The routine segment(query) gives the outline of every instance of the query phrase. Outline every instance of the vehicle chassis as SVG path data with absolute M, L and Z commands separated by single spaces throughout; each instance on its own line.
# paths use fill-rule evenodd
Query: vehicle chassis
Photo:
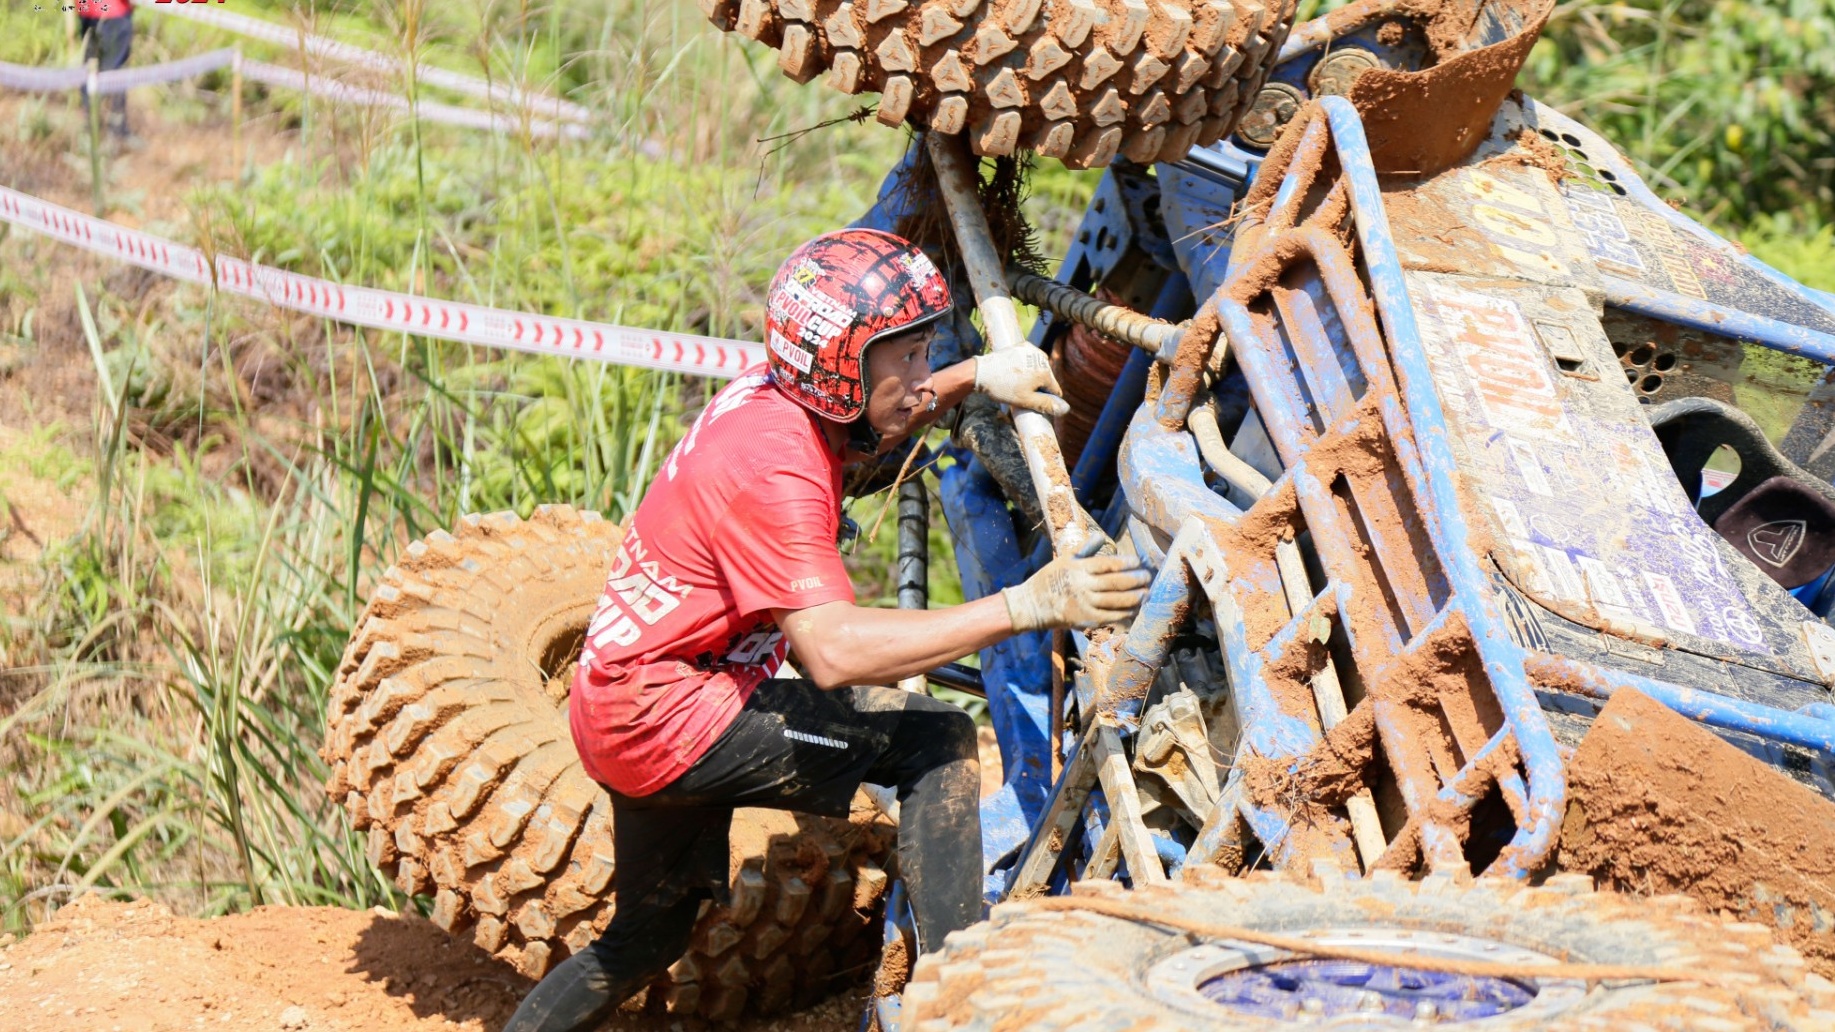
M 1134 330 L 1131 354 L 1067 480 L 1093 521 L 1156 571 L 1149 597 L 1131 626 L 1069 635 L 1026 634 L 981 653 L 981 680 L 1004 763 L 1004 786 L 982 804 L 988 901 L 1065 890 L 1071 881 L 1115 877 L 1137 885 L 1166 881 L 1191 864 L 1305 869 L 1324 859 L 1347 872 L 1460 873 L 1529 878 L 1550 873 L 1567 800 L 1565 760 L 1600 705 L 1633 687 L 1824 791 L 1835 746 L 1835 631 L 1717 538 L 1693 511 L 1699 486 L 1678 482 L 1642 407 L 1677 394 L 1717 394 L 1694 381 L 1651 389 L 1632 338 L 1657 326 L 1698 345 L 1675 372 L 1737 366 L 1748 343 L 1835 365 L 1835 298 L 1795 284 L 1662 203 L 1608 144 L 1579 124 L 1517 93 L 1503 102 L 1477 151 L 1447 171 L 1397 184 L 1373 154 L 1362 114 L 1347 98 L 1308 92 L 1325 57 L 1358 49 L 1382 67 L 1408 67 L 1369 17 L 1297 26 L 1270 86 L 1308 101 L 1268 152 L 1239 136 L 1154 170 L 1120 164 L 1106 172 L 1057 277 L 1086 302 L 1093 284 L 1146 309 L 1144 318 L 1108 308 L 1101 326 Z M 1054 534 L 1026 527 L 982 456 L 957 434 L 938 479 L 967 598 L 1015 585 L 1051 555 Z M 1091 312 L 1014 281 L 1044 308 L 1030 341 L 1046 348 Z M 1784 443 L 1802 462 L 1828 432 L 1830 417 L 1814 395 Z M 1442 210 L 1472 240 L 1455 266 L 1434 243 L 1424 209 Z M 891 227 L 900 215 L 900 167 L 864 224 Z M 937 362 L 975 352 L 978 338 L 948 333 Z M 1533 150 L 1559 152 L 1569 171 L 1551 176 Z M 896 1024 L 896 999 L 881 1002 L 881 1023 Z M 1235 439 L 1225 447 L 1218 412 L 1228 413 Z

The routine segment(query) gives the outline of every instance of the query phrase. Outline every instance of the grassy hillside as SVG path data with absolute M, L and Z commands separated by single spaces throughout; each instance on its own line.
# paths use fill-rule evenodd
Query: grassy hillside
M 0 922 L 17 929 L 86 886 L 156 893 L 190 910 L 217 911 L 264 901 L 391 902 L 323 792 L 318 747 L 327 678 L 369 585 L 402 544 L 467 512 L 571 501 L 622 518 L 710 385 L 627 369 L 503 354 L 329 325 L 137 275 L 21 233 L 0 238 L 0 348 L 7 432 L 0 442 L 0 517 L 16 516 L 4 545 L 0 758 Z M 558 143 L 429 126 L 250 91 L 243 168 L 225 161 L 232 132 L 226 75 L 133 95 L 134 119 L 148 146 L 107 159 L 105 194 L 113 218 L 321 277 L 525 310 L 757 339 L 762 285 L 790 246 L 861 212 L 904 142 L 900 134 L 851 122 L 759 146 L 758 142 L 848 114 L 846 99 L 784 81 L 769 59 L 706 27 L 691 4 L 621 3 L 553 7 L 326 5 L 312 29 L 461 70 L 504 76 L 567 93 L 605 116 L 593 140 Z M 5 98 L 0 118 L 18 137 L 0 158 L 0 181 L 81 208 L 89 207 L 84 121 L 73 97 Z M 9 6 L 0 18 L 0 60 L 46 65 L 66 59 L 62 20 Z M 136 60 L 187 54 L 234 42 L 177 19 L 141 13 Z M 240 11 L 288 18 L 277 5 L 249 5 Z

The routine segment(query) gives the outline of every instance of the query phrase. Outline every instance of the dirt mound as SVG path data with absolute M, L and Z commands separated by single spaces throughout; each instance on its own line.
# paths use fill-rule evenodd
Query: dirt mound
M 162 1031 L 206 1027 L 242 1030 L 430 1032 L 453 1029 L 488 1031 L 500 1028 L 532 984 L 509 965 L 417 917 L 330 908 L 263 907 L 246 914 L 206 920 L 176 918 L 164 907 L 149 901 L 114 903 L 89 895 L 65 907 L 24 940 L 0 951 L 0 1028 L 55 1032 Z M 781 1019 L 727 1027 L 765 1032 L 852 1030 L 858 1018 L 860 1001 L 844 995 Z M 702 1026 L 677 1019 L 620 1014 L 606 1027 L 623 1032 L 655 1032 Z
M 1775 927 L 1821 976 L 1835 975 L 1835 805 L 1704 728 L 1632 689 L 1616 693 L 1595 721 L 1568 767 L 1569 804 L 1562 830 L 1559 863 L 1563 869 L 1589 872 L 1608 887 L 1631 893 L 1685 893 L 1726 915 Z

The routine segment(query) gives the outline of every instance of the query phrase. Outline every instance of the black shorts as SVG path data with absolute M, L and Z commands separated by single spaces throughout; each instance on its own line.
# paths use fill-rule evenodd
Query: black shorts
M 808 681 L 779 679 L 762 682 L 733 721 L 689 770 L 656 793 L 632 798 L 609 790 L 614 810 L 615 914 L 669 906 L 691 893 L 728 903 L 730 818 L 735 807 L 761 807 L 843 818 L 862 782 L 899 788 L 954 760 L 974 756 L 974 723 L 963 710 L 925 695 L 875 686 L 824 691 Z

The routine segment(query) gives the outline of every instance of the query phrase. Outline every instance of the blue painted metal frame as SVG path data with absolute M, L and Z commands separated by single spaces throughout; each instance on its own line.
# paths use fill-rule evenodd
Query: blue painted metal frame
M 1362 291 L 1349 255 L 1317 229 L 1288 228 L 1245 255 L 1241 236 L 1232 259 L 1233 274 L 1214 301 L 1255 395 L 1257 410 L 1288 464 L 1287 472 L 1255 510 L 1295 509 L 1311 532 L 1332 583 L 1264 643 L 1254 643 L 1243 610 L 1282 594 L 1272 560 L 1226 550 L 1225 577 L 1206 580 L 1247 748 L 1260 757 L 1296 765 L 1320 741 L 1315 719 L 1291 711 L 1275 693 L 1270 668 L 1293 660 L 1322 617 L 1343 628 L 1361 668 L 1372 670 L 1406 658 L 1410 647 L 1437 641 L 1456 613 L 1473 632 L 1497 682 L 1492 687 L 1530 775 L 1523 826 L 1502 858 L 1501 870 L 1521 877 L 1540 863 L 1552 846 L 1562 799 L 1561 767 L 1552 736 L 1522 669 L 1522 653 L 1489 611 L 1491 588 L 1469 553 L 1466 528 L 1451 491 L 1455 466 L 1372 174 L 1360 122 L 1350 105 L 1338 103 L 1305 131 L 1297 164 L 1307 166 L 1333 142 L 1343 167 L 1353 170 L 1350 190 L 1376 300 L 1395 346 L 1387 355 L 1374 322 L 1343 327 L 1348 340 L 1267 337 L 1235 291 L 1255 261 L 1279 250 L 1310 255 L 1323 275 L 1323 292 L 1338 307 L 1339 325 L 1354 322 Z M 1370 399 L 1411 494 L 1428 502 L 1414 507 L 1429 524 L 1447 583 L 1431 597 L 1413 599 L 1415 632 L 1405 638 L 1394 629 L 1374 640 L 1358 638 L 1349 607 L 1359 559 L 1349 547 L 1356 534 L 1333 499 L 1334 469 L 1315 476 L 1305 455 L 1321 438 L 1355 432 L 1359 401 L 1349 372 Z M 1243 519 L 1206 487 L 1189 436 L 1146 410 L 1136 418 L 1121 464 L 1133 510 L 1175 540 L 1134 629 L 1114 657 L 1093 661 L 1113 671 L 1109 686 L 1116 697 L 1132 696 L 1163 660 L 1163 645 L 1150 640 L 1176 631 L 1173 614 L 1187 607 L 1198 577 L 1185 563 L 1200 542 L 1191 540 L 1206 519 L 1228 527 Z M 1275 859 L 1345 852 L 1349 839 L 1300 849 L 1289 814 L 1275 812 L 1236 791 L 1242 817 Z M 1464 862 L 1455 836 L 1428 812 L 1435 783 L 1403 771 L 1399 780 L 1408 809 L 1422 820 L 1421 846 L 1435 868 Z M 1265 224 L 1291 227 L 1306 185 L 1306 173 L 1292 173 L 1276 192 Z M 1501 731 L 1443 791 L 1462 801 L 1473 793 L 1453 792 L 1499 746 Z M 1391 754 L 1406 751 L 1406 731 L 1379 716 L 1376 723 Z M 1386 373 L 1391 356 L 1404 378 L 1405 409 Z
M 1322 741 L 1316 715 L 1297 714 L 1274 690 L 1279 665 L 1316 646 L 1321 621 L 1335 625 L 1360 668 L 1403 663 L 1450 637 L 1468 641 L 1481 671 L 1470 689 L 1491 695 L 1502 722 L 1449 776 L 1408 758 L 1411 731 L 1382 711 L 1373 720 L 1417 833 L 1421 859 L 1434 870 L 1465 866 L 1466 845 L 1446 817 L 1500 793 L 1519 825 L 1490 871 L 1523 878 L 1547 860 L 1565 807 L 1564 768 L 1544 713 L 1538 680 L 1595 702 L 1632 687 L 1709 726 L 1813 751 L 1835 764 L 1835 704 L 1810 704 L 1794 712 L 1535 651 L 1515 638 L 1459 504 L 1458 465 L 1358 114 L 1346 100 L 1326 97 L 1306 147 L 1335 146 L 1363 265 L 1319 235 L 1285 227 L 1317 269 L 1300 286 L 1312 322 L 1271 340 L 1229 288 L 1244 266 L 1231 213 L 1266 155 L 1232 137 L 1157 170 L 1157 212 L 1141 182 L 1106 172 L 1058 278 L 1082 290 L 1102 278 L 1145 226 L 1155 261 L 1179 269 L 1152 309 L 1162 318 L 1194 294 L 1218 305 L 1263 423 L 1287 467 L 1268 496 L 1246 513 L 1212 491 L 1180 409 L 1140 405 L 1151 359 L 1139 351 L 1129 359 L 1072 478 L 1085 505 L 1114 461 L 1119 487 L 1099 518 L 1112 535 L 1126 528 L 1157 577 L 1131 632 L 1093 650 L 1085 635 L 1071 636 L 1086 664 L 1073 685 L 1077 706 L 1086 713 L 1124 693 L 1134 700 L 1109 708 L 1127 732 L 1139 716 L 1140 696 L 1164 661 L 1199 592 L 1209 598 L 1247 748 L 1294 771 Z M 1401 483 L 1388 485 L 1424 528 L 1433 569 L 1419 571 L 1426 590 L 1398 600 L 1406 613 L 1373 635 L 1355 628 L 1355 527 L 1338 511 L 1331 468 L 1316 476 L 1308 454 L 1323 438 L 1360 431 L 1387 441 Z M 1048 637 L 1032 633 L 982 652 L 982 666 L 1007 778 L 1001 790 L 982 803 L 988 898 L 999 898 L 1006 878 L 1002 866 L 1034 832 L 1057 785 L 1047 783 L 1055 716 L 1048 712 Z M 1609 306 L 1835 364 L 1834 295 L 1805 288 L 1742 254 L 1741 267 L 1811 305 L 1821 329 L 1605 274 Z M 951 447 L 938 479 L 967 599 L 1023 581 L 1046 555 L 1021 556 L 1013 517 L 991 477 L 966 450 Z M 1236 595 L 1280 592 L 1279 572 L 1220 544 L 1266 506 L 1285 507 L 1311 531 L 1329 582 L 1257 647 Z M 1298 850 L 1293 815 L 1251 799 L 1239 765 L 1231 773 L 1223 797 L 1275 862 L 1353 852 L 1342 832 Z M 1696 239 L 1730 252 L 1726 243 L 1661 202 L 1607 143 L 1566 117 L 1528 101 L 1541 123 L 1582 144 L 1616 189 Z M 1295 28 L 1273 77 L 1301 88 L 1320 53 L 1348 41 L 1403 64 L 1375 35 L 1375 22 L 1335 38 L 1321 19 Z M 911 154 L 889 175 L 874 208 L 857 224 L 892 229 Z M 973 327 L 963 318 L 942 332 L 932 360 L 938 367 L 982 350 Z M 1087 803 L 1080 851 L 1088 856 L 1110 815 L 1098 788 Z M 1302 201 L 1300 178 L 1289 174 L 1263 223 Z M 1152 844 L 1173 872 L 1187 860 L 1186 844 L 1156 833 Z M 1191 850 L 1209 857 L 1235 821 L 1212 820 Z M 1381 326 L 1352 324 L 1365 281 Z M 1376 540 L 1369 551 L 1376 566 L 1407 561 L 1393 543 Z M 1047 315 L 1037 323 L 1032 342 L 1048 347 L 1058 328 Z M 1336 308 L 1336 324 L 1316 318 Z
M 1525 877 L 1547 854 L 1559 825 L 1565 797 L 1565 780 L 1559 752 L 1522 665 L 1528 654 L 1515 643 L 1498 611 L 1487 573 L 1480 568 L 1457 493 L 1458 467 L 1382 203 L 1381 194 L 1359 116 L 1349 101 L 1328 97 L 1323 102 L 1350 187 L 1353 218 L 1380 316 L 1385 327 L 1406 413 L 1385 408 L 1385 418 L 1414 491 L 1432 500 L 1422 511 L 1454 596 L 1451 608 L 1465 616 L 1528 773 L 1528 820 L 1519 819 L 1519 831 L 1500 859 L 1502 873 Z M 1404 445 L 1407 437 L 1394 434 L 1411 423 L 1416 454 L 1410 455 Z
M 1826 366 L 1835 364 L 1835 335 L 1830 334 L 1706 301 L 1652 288 L 1634 281 L 1612 277 L 1605 277 L 1606 299 L 1610 305 L 1667 322 L 1699 329 L 1715 334 L 1761 344 L 1765 347 L 1812 360 Z
M 1361 418 L 1375 418 L 1432 552 L 1429 590 L 1397 601 L 1407 614 L 1373 636 L 1355 631 L 1352 580 L 1332 575 L 1310 605 L 1257 647 L 1227 592 L 1201 586 L 1190 542 L 1200 529 L 1213 539 L 1241 525 L 1246 515 L 1211 489 L 1181 415 L 1138 403 L 1150 360 L 1133 355 L 1072 478 L 1086 505 L 1114 455 L 1121 488 L 1103 514 L 1110 530 L 1130 529 L 1140 553 L 1158 568 L 1155 585 L 1135 631 L 1092 656 L 1086 637 L 1072 636 L 1101 683 L 1081 678 L 1077 701 L 1086 711 L 1102 693 L 1152 679 L 1197 590 L 1209 591 L 1247 745 L 1261 756 L 1295 764 L 1320 742 L 1318 727 L 1283 708 L 1267 672 L 1305 648 L 1319 617 L 1336 624 L 1361 667 L 1408 661 L 1427 642 L 1467 635 L 1503 722 L 1449 777 L 1397 771 L 1408 810 L 1418 819 L 1422 854 L 1431 868 L 1463 863 L 1460 836 L 1428 809 L 1469 809 L 1491 790 L 1503 794 L 1520 826 L 1492 870 L 1522 877 L 1546 859 L 1566 796 L 1562 764 L 1531 678 L 1563 674 L 1566 691 L 1600 700 L 1625 686 L 1638 688 L 1710 726 L 1835 755 L 1835 710 L 1784 710 L 1534 652 L 1515 639 L 1458 503 L 1456 460 L 1357 113 L 1346 100 L 1327 97 L 1305 147 L 1336 147 L 1363 265 L 1288 226 L 1316 268 L 1303 288 L 1315 325 L 1266 340 L 1246 306 L 1228 296 L 1242 265 L 1241 228 L 1222 224 L 1264 156 L 1231 139 L 1157 171 L 1170 256 L 1184 272 L 1162 294 L 1155 314 L 1198 292 L 1215 296 L 1263 422 L 1287 466 L 1274 491 L 1312 532 L 1327 567 L 1350 568 L 1343 548 L 1356 534 L 1333 506 L 1331 475 L 1314 475 L 1305 456 L 1322 437 L 1353 432 Z M 983 808 L 990 895 L 1000 891 L 999 865 L 1022 844 L 1047 802 L 1052 718 L 1046 711 L 1050 666 L 1045 635 L 1027 635 L 982 653 L 991 711 L 1007 768 L 1007 783 Z M 965 450 L 953 448 L 939 478 L 967 598 L 979 597 L 1023 580 L 1044 556 L 1021 556 L 1013 518 L 992 479 Z M 1835 364 L 1835 335 L 1607 276 L 1608 302 L 1618 307 Z M 1144 202 L 1106 172 L 1059 279 L 1087 289 L 1131 243 Z M 1293 831 L 1287 816 L 1244 798 L 1237 771 L 1231 781 L 1243 821 L 1278 860 Z M 1342 324 L 1362 273 L 1381 328 Z M 897 216 L 895 183 L 908 169 L 901 162 L 864 223 L 889 228 Z M 1655 200 L 1632 173 L 1616 179 L 1642 203 L 1699 236 L 1712 236 Z M 964 320 L 934 358 L 939 364 L 978 351 L 981 343 Z M 1387 753 L 1406 752 L 1408 730 L 1381 716 L 1375 722 Z M 1835 297 L 1803 289 L 1748 259 L 1764 275 L 1833 314 Z M 1269 567 L 1231 572 L 1262 593 L 1280 584 Z M 1300 180 L 1289 177 L 1273 199 L 1275 212 L 1302 201 Z M 1373 552 L 1379 564 L 1407 559 L 1379 540 Z M 1047 344 L 1055 328 L 1041 318 L 1033 342 Z M 1090 811 L 1098 829 L 1107 815 L 1097 791 Z M 1301 56 L 1302 27 L 1284 57 Z M 1306 77 L 1298 62 L 1275 75 Z M 1169 855 L 1183 847 L 1166 839 L 1155 843 Z M 1611 149 L 1581 129 L 1593 149 Z M 1356 403 L 1376 395 L 1360 418 Z M 1138 714 L 1122 706 L 1124 727 Z
M 1164 396 L 1135 415 L 1119 459 L 1121 480 L 1135 518 L 1173 540 L 1146 550 L 1160 565 L 1147 601 L 1127 637 L 1085 656 L 1101 674 L 1092 702 L 1127 725 L 1197 592 L 1209 593 L 1243 731 L 1243 743 L 1259 757 L 1286 762 L 1292 774 L 1320 740 L 1315 722 L 1285 706 L 1274 691 L 1273 669 L 1290 662 L 1316 638 L 1320 618 L 1337 625 L 1364 676 L 1404 668 L 1428 649 L 1467 639 L 1481 671 L 1470 690 L 1489 694 L 1502 723 L 1449 777 L 1407 758 L 1423 748 L 1379 701 L 1374 720 L 1430 869 L 1465 867 L 1465 842 L 1447 818 L 1496 790 L 1515 814 L 1519 828 L 1489 870 L 1523 878 L 1548 858 L 1566 801 L 1562 762 L 1530 672 L 1603 696 L 1632 685 L 1708 725 L 1828 752 L 1835 726 L 1818 712 L 1791 712 L 1531 652 L 1516 642 L 1473 541 L 1457 492 L 1459 468 L 1357 113 L 1347 101 L 1325 97 L 1322 116 L 1310 125 L 1267 213 L 1239 231 L 1230 271 L 1215 301 L 1261 417 L 1288 468 L 1267 497 L 1244 516 L 1206 485 L 1181 412 L 1170 411 Z M 1257 646 L 1242 614 L 1254 598 L 1279 594 L 1273 565 L 1241 550 L 1223 549 L 1223 577 L 1213 576 L 1217 556 L 1202 556 L 1264 507 L 1290 510 L 1310 531 L 1330 583 L 1300 612 Z M 1362 431 L 1387 441 L 1400 481 L 1391 510 L 1421 521 L 1431 556 L 1357 526 L 1333 496 L 1340 473 L 1329 460 L 1316 472 L 1310 454 L 1316 444 Z M 1362 258 L 1362 267 L 1327 233 L 1296 223 L 1312 173 L 1327 145 L 1335 147 Z M 1277 863 L 1349 850 L 1348 836 L 1300 848 L 1291 815 L 1258 804 L 1242 791 L 1240 766 L 1225 793 Z M 1387 626 L 1352 617 L 1359 550 L 1350 547 L 1360 532 L 1396 596 Z M 1249 302 L 1268 301 L 1265 292 L 1237 290 L 1277 251 L 1288 273 L 1280 327 L 1256 319 Z M 1351 484 L 1351 505 L 1382 505 L 1384 489 Z M 1366 277 L 1382 332 L 1360 306 Z M 1420 567 L 1413 578 L 1398 576 L 1409 562 Z

